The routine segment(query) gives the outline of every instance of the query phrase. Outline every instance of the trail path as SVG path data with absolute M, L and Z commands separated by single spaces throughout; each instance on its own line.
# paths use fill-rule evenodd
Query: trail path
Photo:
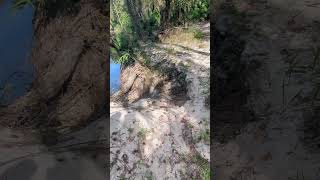
M 87 127 L 79 131 L 60 137 L 60 143 L 54 146 L 48 147 L 43 145 L 31 130 L 26 130 L 22 131 L 18 130 L 12 130 L 2 127 L 0 130 L 1 141 L 0 142 L 0 179 L 17 180 L 72 180 L 84 180 L 91 179 L 102 180 L 106 179 L 106 171 L 105 163 L 108 157 L 105 153 L 106 141 L 106 129 L 107 127 L 106 118 L 101 118 Z
M 209 92 L 209 74 L 210 62 L 209 49 L 210 45 L 209 38 L 209 23 L 197 24 L 205 36 L 199 46 L 181 42 L 182 43 L 160 43 L 153 46 L 147 50 L 150 54 L 152 63 L 164 61 L 168 61 L 175 64 L 178 69 L 185 69 L 187 73 L 187 78 L 190 82 L 188 89 L 189 100 L 184 104 L 180 106 L 173 104 L 169 97 L 149 98 L 141 99 L 128 107 L 122 107 L 118 102 L 111 102 L 111 179 L 117 179 L 121 178 L 132 179 L 178 179 L 194 177 L 199 177 L 205 173 L 205 161 L 209 161 L 209 142 L 204 140 L 198 141 L 196 139 L 207 130 L 209 131 L 209 110 L 205 105 L 205 100 Z
M 245 1 L 238 2 L 239 9 L 249 14 L 247 26 L 251 28 L 250 33 L 246 39 L 247 43 L 241 58 L 248 64 L 252 63 L 260 64 L 249 77 L 250 94 L 249 101 L 259 120 L 248 124 L 237 137 L 224 144 L 216 142 L 212 143 L 212 152 L 216 157 L 214 161 L 215 178 L 219 180 L 239 179 L 256 180 L 291 179 L 318 179 L 320 174 L 320 156 L 309 148 L 310 143 L 304 143 L 307 136 L 304 131 L 306 120 L 310 114 L 308 104 L 311 93 L 310 73 L 292 73 L 290 79 L 287 72 L 292 67 L 310 66 L 314 58 L 311 48 L 319 46 L 318 34 L 319 30 L 318 20 L 320 16 L 318 8 L 304 6 L 313 2 L 290 0 L 284 0 L 280 1 L 273 0 L 269 1 L 259 1 L 252 3 Z

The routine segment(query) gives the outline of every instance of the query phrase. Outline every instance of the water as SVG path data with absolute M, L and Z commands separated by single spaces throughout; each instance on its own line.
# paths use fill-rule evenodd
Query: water
M 110 94 L 112 94 L 119 90 L 120 86 L 120 70 L 121 72 L 120 67 L 121 67 L 120 64 L 117 64 L 112 61 L 112 60 L 111 58 L 110 69 Z
M 12 5 L 12 0 L 0 0 L 0 104 L 6 104 L 11 102 L 20 96 L 24 94 L 29 88 L 33 78 L 32 72 L 33 72 L 31 63 L 28 62 L 28 55 L 30 54 L 32 42 L 33 30 L 32 22 L 33 14 L 33 10 L 31 7 L 27 7 L 21 10 L 15 12 L 11 9 Z

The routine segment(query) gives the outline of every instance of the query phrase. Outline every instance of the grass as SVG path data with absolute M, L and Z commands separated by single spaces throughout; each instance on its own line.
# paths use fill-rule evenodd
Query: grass
M 200 133 L 198 139 L 199 141 L 210 142 L 210 133 L 209 129 L 205 129 L 207 130 L 200 131 Z
M 175 54 L 175 50 L 172 48 L 167 48 L 165 49 L 168 54 L 176 55 Z
M 200 44 L 199 43 L 198 48 L 202 48 L 201 49 L 206 47 L 205 44 Z
M 200 175 L 202 179 L 203 180 L 210 180 L 210 169 L 209 162 L 205 159 L 199 154 L 198 153 L 195 157 L 194 155 L 193 162 L 194 162 L 199 166 L 200 170 Z
M 193 33 L 194 37 L 194 38 L 199 39 L 203 39 L 205 36 L 205 34 L 199 29 L 194 29 Z
M 149 56 L 144 52 L 141 50 L 137 50 L 134 54 L 135 58 L 133 58 L 142 64 L 148 66 L 151 64 L 151 60 Z
M 210 180 L 210 166 L 209 162 L 205 159 L 199 154 L 194 155 L 188 154 L 190 155 L 184 154 L 186 155 L 180 155 L 181 160 L 187 163 L 192 163 L 197 165 L 198 166 L 199 174 L 201 178 L 201 180 Z M 198 180 L 200 178 L 196 177 L 188 177 L 188 179 L 196 179 Z M 181 173 L 183 176 L 182 172 Z
M 144 128 L 141 128 L 138 133 L 139 134 L 137 134 L 140 139 L 145 139 L 147 134 L 147 133 L 150 131 Z
M 189 129 L 193 129 L 194 127 L 192 124 L 187 122 L 187 126 Z
M 184 46 L 190 46 L 192 47 L 197 46 L 201 47 L 203 46 L 203 42 L 204 34 L 200 29 L 193 27 L 184 28 L 180 27 L 176 27 L 165 34 L 164 36 L 160 37 L 160 42 L 170 44 L 178 44 Z

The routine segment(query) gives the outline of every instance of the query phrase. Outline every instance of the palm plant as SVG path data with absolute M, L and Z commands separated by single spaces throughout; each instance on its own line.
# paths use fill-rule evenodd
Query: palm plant
M 30 5 L 31 6 L 34 8 L 38 7 L 40 8 L 44 8 L 46 6 L 47 2 L 47 0 L 13 0 L 13 4 L 12 8 L 15 10 L 19 10 L 25 7 L 26 6 Z
M 19 10 L 23 8 L 28 5 L 31 5 L 34 9 L 35 5 L 35 1 L 37 0 L 13 0 L 13 4 L 12 8 L 15 10 Z

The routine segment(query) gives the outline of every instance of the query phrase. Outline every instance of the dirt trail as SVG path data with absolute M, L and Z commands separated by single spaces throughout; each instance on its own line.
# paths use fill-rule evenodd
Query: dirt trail
M 1 128 L 0 133 L 1 138 L 0 147 L 0 179 L 21 180 L 21 179 L 30 180 L 54 180 L 58 179 L 65 180 L 82 180 L 91 179 L 104 180 L 106 176 L 105 162 L 109 156 L 105 154 L 106 140 L 107 136 L 106 131 L 106 118 L 101 118 L 87 127 L 77 132 L 59 137 L 60 141 L 57 145 L 49 147 L 42 145 L 37 136 L 29 130 L 20 131 L 18 130 L 11 130 L 7 128 Z
M 293 179 L 315 179 L 320 177 L 320 155 L 318 150 L 311 148 L 305 143 L 306 131 L 302 130 L 306 127 L 306 115 L 310 114 L 308 104 L 312 88 L 311 82 L 312 74 L 308 73 L 288 73 L 290 68 L 297 69 L 303 66 L 308 67 L 314 59 L 313 48 L 319 46 L 319 39 L 316 34 L 319 34 L 319 11 L 314 8 L 304 6 L 302 1 L 258 1 L 250 3 L 246 1 L 234 1 L 238 11 L 248 13 L 246 25 L 249 29 L 244 37 L 246 44 L 241 56 L 241 61 L 249 65 L 257 65 L 248 77 L 248 84 L 250 88 L 249 102 L 248 103 L 255 113 L 257 121 L 250 123 L 233 139 L 225 143 L 213 142 L 212 151 L 216 158 L 214 162 L 215 179 L 221 180 L 238 179 L 256 180 Z
M 199 45 L 183 43 L 161 43 L 151 46 L 147 49 L 152 63 L 162 62 L 166 61 L 175 64 L 178 69 L 186 71 L 187 79 L 190 83 L 188 87 L 188 95 L 190 99 L 184 104 L 180 106 L 173 103 L 170 97 L 145 98 L 141 99 L 127 107 L 123 107 L 117 102 L 111 102 L 111 179 L 179 179 L 195 177 L 205 177 L 208 170 L 205 162 L 210 160 L 209 153 L 209 145 L 208 141 L 197 141 L 199 136 L 209 129 L 209 110 L 205 105 L 205 101 L 208 96 L 209 84 L 209 74 L 210 62 L 209 49 L 210 45 L 209 38 L 209 23 L 203 23 L 196 26 L 204 33 L 204 37 Z

